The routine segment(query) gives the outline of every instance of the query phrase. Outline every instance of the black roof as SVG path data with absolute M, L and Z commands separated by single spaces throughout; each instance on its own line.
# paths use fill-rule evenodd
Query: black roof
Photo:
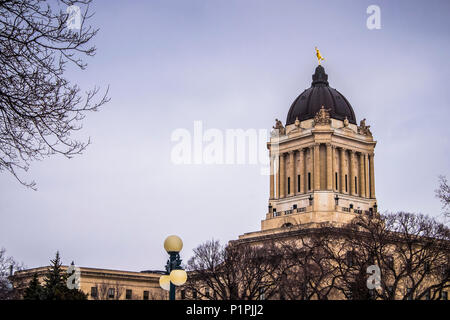
M 303 93 L 298 96 L 291 106 L 287 116 L 286 125 L 293 124 L 297 117 L 301 121 L 314 118 L 315 114 L 324 106 L 326 109 L 330 109 L 330 117 L 340 120 L 344 120 L 346 117 L 350 123 L 356 124 L 356 118 L 353 109 L 347 99 L 339 92 L 335 89 L 330 87 L 328 81 L 328 76 L 323 68 L 320 64 L 315 70 L 315 72 L 312 78 L 313 80 L 310 88 L 306 89 Z

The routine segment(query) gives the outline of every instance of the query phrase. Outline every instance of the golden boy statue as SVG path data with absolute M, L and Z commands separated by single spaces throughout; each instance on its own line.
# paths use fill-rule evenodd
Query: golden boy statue
M 321 54 L 318 48 L 316 47 L 315 46 L 316 54 L 318 61 L 319 65 L 321 64 L 321 60 L 325 60 L 321 55 Z

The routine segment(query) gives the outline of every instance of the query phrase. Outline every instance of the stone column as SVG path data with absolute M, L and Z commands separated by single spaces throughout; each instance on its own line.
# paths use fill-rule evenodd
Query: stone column
M 307 178 L 305 172 L 305 160 L 304 162 L 305 157 L 304 153 L 304 149 L 299 149 L 299 153 L 300 171 L 300 192 L 301 194 L 305 193 L 305 182 Z
M 335 190 L 336 180 L 335 182 L 336 178 L 335 176 L 336 168 L 335 158 L 336 156 L 336 150 L 335 146 L 332 145 L 332 178 L 332 190 Z
M 345 150 L 346 149 L 342 148 L 340 150 L 340 184 L 339 188 L 341 193 L 345 193 L 345 165 L 344 167 L 345 161 Z
M 295 179 L 296 181 L 295 172 L 295 153 L 294 151 L 290 151 L 289 153 L 290 165 L 290 195 L 294 195 L 295 193 Z
M 314 190 L 320 190 L 320 144 L 318 143 L 317 142 L 314 146 L 314 170 Z
M 365 182 L 365 172 L 364 168 L 365 162 L 365 155 L 364 153 L 360 153 L 359 156 L 359 163 L 360 167 L 359 176 L 359 193 L 361 197 L 366 197 Z
M 286 190 L 285 173 L 285 160 L 284 153 L 280 153 L 280 188 L 280 198 L 284 198 L 286 195 L 285 188 Z
M 270 155 L 270 199 L 274 199 L 275 196 L 274 191 L 274 169 L 275 171 L 274 164 L 275 164 L 274 157 L 273 155 Z
M 355 183 L 354 178 L 356 174 L 356 172 L 354 164 L 355 156 L 355 152 L 352 150 L 350 150 L 350 160 L 349 171 L 350 171 L 348 176 L 350 188 L 350 193 L 351 195 L 355 195 Z
M 275 191 L 275 195 L 276 199 L 279 199 L 280 197 L 280 156 L 281 155 L 277 154 L 274 159 L 275 169 L 275 187 L 276 185 Z
M 332 190 L 333 188 L 333 180 L 332 175 L 333 177 L 332 170 L 332 148 L 330 143 L 327 143 L 326 146 L 326 162 L 327 168 L 326 166 L 327 177 L 326 182 L 327 180 L 327 190 Z
M 370 198 L 370 178 L 369 167 L 369 163 L 368 154 L 366 153 L 364 154 L 365 170 L 365 183 L 366 197 L 369 198 Z
M 374 153 L 373 153 L 369 155 L 370 177 L 370 198 L 375 198 L 375 186 L 374 167 Z

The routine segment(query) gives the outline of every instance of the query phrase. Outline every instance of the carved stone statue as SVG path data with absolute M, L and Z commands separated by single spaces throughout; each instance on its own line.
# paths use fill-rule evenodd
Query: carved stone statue
M 273 126 L 273 134 L 278 135 L 284 135 L 285 133 L 285 128 L 280 120 L 276 119 L 275 120 L 275 126 Z
M 314 126 L 317 125 L 326 125 L 331 123 L 330 115 L 329 111 L 331 110 L 329 109 L 325 109 L 325 107 L 323 105 L 321 108 L 316 114 L 314 118 Z
M 294 123 L 294 124 L 298 129 L 300 126 L 300 122 L 297 116 L 296 119 Z
M 349 121 L 347 117 L 346 116 L 343 122 L 344 128 L 347 128 L 349 125 Z
M 358 133 L 365 135 L 373 136 L 370 130 L 370 126 L 367 126 L 365 121 L 367 120 L 365 118 L 360 121 L 360 126 L 358 128 Z

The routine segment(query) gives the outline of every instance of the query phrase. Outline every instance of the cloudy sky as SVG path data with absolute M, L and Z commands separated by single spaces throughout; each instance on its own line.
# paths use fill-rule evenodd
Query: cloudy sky
M 176 165 L 171 161 L 172 133 L 181 127 L 193 132 L 194 121 L 202 121 L 204 129 L 270 129 L 276 117 L 284 122 L 291 103 L 311 82 L 311 76 L 317 63 L 313 47 L 318 46 L 326 60 L 324 64 L 331 86 L 343 93 L 353 106 L 358 121 L 365 117 L 377 141 L 375 164 L 377 198 L 380 210 L 420 212 L 438 217 L 442 209 L 434 194 L 439 173 L 450 177 L 449 135 L 450 103 L 449 21 L 450 1 L 272 1 L 250 0 L 114 1 L 96 0 L 92 24 L 102 29 L 95 40 L 98 51 L 86 71 L 69 70 L 68 77 L 85 89 L 110 86 L 111 102 L 99 112 L 87 116 L 81 137 L 91 137 L 93 143 L 82 156 L 70 160 L 57 156 L 35 163 L 23 178 L 37 181 L 38 191 L 27 190 L 6 173 L 0 174 L 0 243 L 10 254 L 30 267 L 43 266 L 59 249 L 65 264 L 75 260 L 76 265 L 131 270 L 162 269 L 167 258 L 162 245 L 166 235 L 177 234 L 184 240 L 183 258 L 187 260 L 195 246 L 211 238 L 227 242 L 246 232 L 258 230 L 266 212 L 269 190 L 269 178 L 260 173 L 260 165 Z M 381 30 L 369 30 L 366 25 L 368 6 L 373 4 L 381 7 Z

